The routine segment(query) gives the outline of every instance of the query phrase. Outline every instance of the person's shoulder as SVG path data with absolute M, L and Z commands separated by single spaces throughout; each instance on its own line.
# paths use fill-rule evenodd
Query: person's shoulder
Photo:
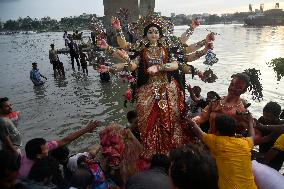
M 13 124 L 11 120 L 9 118 L 5 117 L 0 117 L 0 125 L 9 125 Z

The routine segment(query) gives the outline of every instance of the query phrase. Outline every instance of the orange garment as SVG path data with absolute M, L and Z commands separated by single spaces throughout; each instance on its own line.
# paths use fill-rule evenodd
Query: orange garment
M 253 147 L 253 141 L 251 137 L 245 138 L 239 138 L 224 136 L 218 136 L 210 134 L 205 134 L 203 138 L 204 143 L 207 145 L 215 159 L 217 165 L 219 177 L 218 186 L 219 184 L 219 189 L 258 189 L 254 181 L 254 177 L 252 172 L 251 151 Z
M 284 134 L 280 135 L 279 137 L 274 144 L 273 148 L 281 151 L 284 151 Z
M 9 118 L 17 128 L 18 124 L 19 116 L 19 112 L 12 112 L 3 117 Z
M 244 107 L 243 103 L 240 101 L 236 104 L 239 104 L 233 107 L 225 107 L 221 105 L 221 100 L 222 100 L 226 97 L 224 97 L 220 100 L 218 100 L 214 101 L 204 108 L 200 115 L 197 116 L 193 118 L 193 122 L 194 121 L 199 125 L 209 120 L 210 124 L 210 127 L 208 132 L 211 134 L 215 134 L 216 132 L 215 119 L 218 115 L 227 115 L 232 117 L 239 123 L 237 131 L 239 133 L 245 130 L 248 125 L 248 124 L 245 120 L 241 120 L 242 118 L 241 116 L 237 116 L 236 113 L 236 111 L 241 112 L 246 112 L 246 110 Z

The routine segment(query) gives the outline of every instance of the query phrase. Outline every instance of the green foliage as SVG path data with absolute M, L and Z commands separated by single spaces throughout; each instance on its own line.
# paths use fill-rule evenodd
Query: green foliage
M 74 17 L 65 17 L 58 21 L 49 17 L 49 16 L 40 19 L 34 18 L 36 19 L 33 19 L 28 16 L 24 18 L 21 18 L 21 17 L 16 20 L 9 20 L 1 24 L 4 26 L 1 28 L 0 26 L 0 30 L 7 31 L 61 31 L 65 30 L 70 31 L 74 30 L 78 28 L 83 29 L 88 29 L 89 24 L 92 17 L 97 15 L 80 15 L 82 16 Z
M 273 68 L 274 71 L 277 75 L 277 80 L 280 81 L 283 76 L 284 78 L 284 58 L 280 57 L 278 58 L 272 59 L 271 61 L 267 63 L 268 66 Z

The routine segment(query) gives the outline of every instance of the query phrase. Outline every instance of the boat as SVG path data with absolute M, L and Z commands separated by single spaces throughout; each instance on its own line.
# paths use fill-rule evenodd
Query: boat
M 265 11 L 263 11 L 263 3 L 260 7 L 260 10 L 256 10 L 255 12 L 252 12 L 251 6 L 250 4 L 250 9 L 252 13 L 251 15 L 244 19 L 245 25 L 252 26 L 284 26 L 284 12 L 283 10 L 279 8 L 279 3 L 276 3 L 276 5 L 274 9 L 270 9 Z

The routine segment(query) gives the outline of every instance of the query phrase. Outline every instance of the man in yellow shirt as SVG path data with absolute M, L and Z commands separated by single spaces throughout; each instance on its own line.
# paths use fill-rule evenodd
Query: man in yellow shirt
M 253 144 L 254 131 L 253 126 L 253 120 L 254 119 L 250 118 L 249 123 L 249 132 L 252 137 L 240 138 L 235 137 L 237 125 L 234 119 L 226 115 L 222 115 L 216 117 L 215 123 L 217 132 L 216 131 L 216 135 L 212 134 L 207 134 L 202 131 L 194 121 L 187 119 L 187 120 L 191 126 L 191 128 L 195 133 L 207 146 L 214 157 L 216 161 L 219 177 L 218 186 L 219 184 L 219 189 L 257 189 L 252 172 L 251 151 L 254 145 Z

